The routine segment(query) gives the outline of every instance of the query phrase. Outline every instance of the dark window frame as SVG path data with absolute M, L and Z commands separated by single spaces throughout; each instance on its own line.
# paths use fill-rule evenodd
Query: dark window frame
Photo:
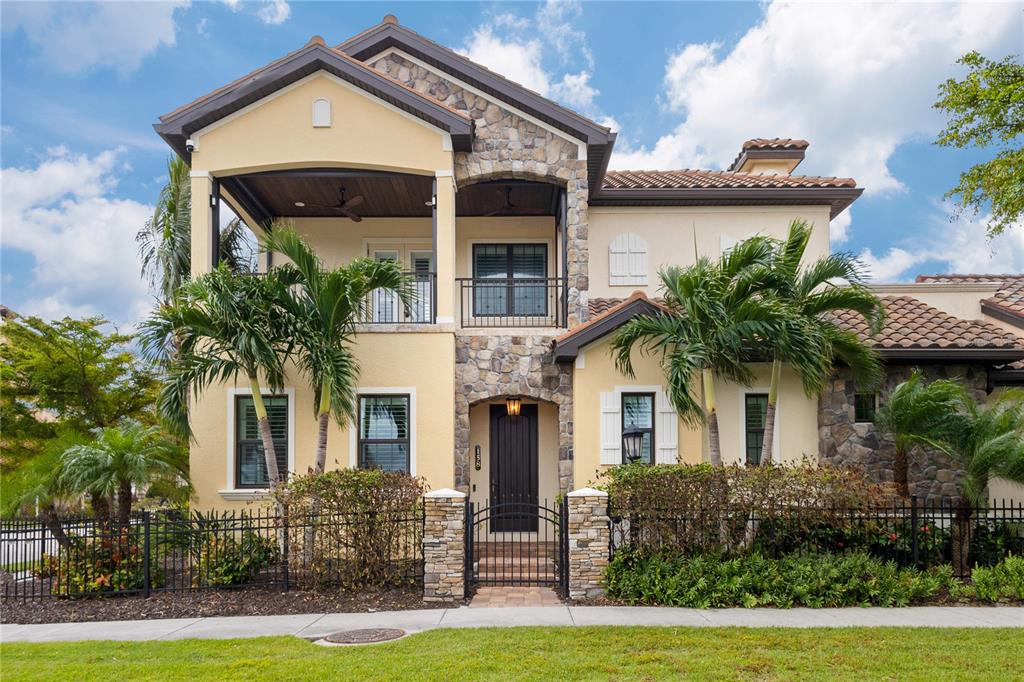
M 264 484 L 248 484 L 242 482 L 241 459 L 241 450 L 243 446 L 254 444 L 262 448 L 262 438 L 244 439 L 241 432 L 243 410 L 242 405 L 243 401 L 252 401 L 253 397 L 252 393 L 239 393 L 234 395 L 234 450 L 233 454 L 234 462 L 234 490 L 265 490 L 269 488 L 269 480 Z M 278 443 L 275 442 L 275 454 L 278 460 L 279 474 L 284 478 L 287 474 L 289 459 L 288 451 L 291 445 L 290 439 L 291 433 L 291 397 L 285 393 L 261 393 L 265 406 L 268 400 L 285 400 L 286 426 L 283 452 L 278 450 Z M 285 466 L 280 466 L 283 457 Z
M 743 422 L 744 444 L 744 460 L 746 465 L 751 466 L 755 466 L 760 464 L 761 450 L 761 446 L 757 447 L 757 459 L 753 460 L 751 456 L 751 434 L 760 434 L 762 447 L 766 424 L 762 424 L 761 429 L 754 429 L 750 428 L 748 418 L 751 398 L 764 399 L 765 405 L 765 411 L 767 408 L 768 394 L 756 392 L 743 393 L 743 412 L 742 416 Z
M 472 244 L 471 257 L 471 267 L 474 292 L 473 317 L 487 318 L 492 317 L 545 317 L 548 313 L 548 275 L 550 263 L 550 251 L 546 242 L 476 242 Z M 501 312 L 481 312 L 477 310 L 475 294 L 478 287 L 481 291 L 489 285 L 480 282 L 489 282 L 488 278 L 479 276 L 477 270 L 477 249 L 501 247 L 506 248 L 506 277 L 502 280 L 493 280 L 497 282 L 505 282 L 506 292 L 505 309 Z M 544 276 L 537 278 L 513 278 L 514 270 L 513 263 L 514 259 L 513 248 L 518 247 L 542 247 L 544 254 Z M 516 312 L 514 298 L 515 286 L 506 283 L 520 281 L 524 283 L 535 282 L 539 283 L 543 290 L 543 311 L 539 312 L 520 313 Z
M 879 396 L 877 392 L 855 392 L 853 397 L 854 417 L 854 423 L 874 423 L 876 414 L 879 407 Z M 859 400 L 863 398 L 870 398 L 871 404 L 868 415 L 860 414 L 861 410 L 861 405 Z
M 410 393 L 362 393 L 358 395 L 356 433 L 356 464 L 358 469 L 367 469 L 364 462 L 363 444 L 406 444 L 406 454 L 404 472 L 411 475 L 412 421 L 412 399 Z M 404 398 L 406 402 L 406 437 L 402 439 L 385 439 L 363 438 L 362 433 L 364 399 L 378 399 L 380 398 Z
M 641 428 L 642 431 L 650 433 L 650 440 L 651 448 L 649 464 L 654 464 L 656 460 L 656 419 L 657 415 L 656 400 L 656 395 L 654 392 L 642 391 L 621 392 L 619 405 L 620 409 L 620 450 L 621 460 L 623 464 L 628 463 L 622 438 L 626 428 L 626 420 L 625 399 L 628 397 L 649 397 L 651 400 L 651 428 Z

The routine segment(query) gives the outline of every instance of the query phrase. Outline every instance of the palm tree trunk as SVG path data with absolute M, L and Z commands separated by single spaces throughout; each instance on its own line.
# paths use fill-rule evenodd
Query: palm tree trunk
M 129 529 L 132 505 L 132 486 L 130 482 L 123 482 L 119 484 L 117 496 L 117 520 L 119 528 L 124 529 Z
M 716 407 L 713 372 L 709 369 L 705 369 L 701 371 L 704 391 L 705 408 L 708 416 L 708 422 L 710 461 L 713 466 L 722 466 L 719 428 Z
M 894 483 L 897 493 L 907 499 L 910 495 L 908 479 L 908 455 L 905 447 L 897 444 L 894 454 Z
M 324 472 L 326 463 L 328 432 L 330 413 L 331 399 L 329 387 L 325 385 L 321 389 L 320 400 L 318 414 L 318 437 L 314 471 L 315 474 L 320 474 Z
M 764 436 L 759 465 L 771 464 L 772 460 L 773 444 L 775 433 L 775 418 L 779 384 L 781 379 L 781 362 L 778 358 L 773 361 L 765 418 Z
M 252 392 L 252 397 L 265 457 L 265 461 L 270 489 L 273 490 L 281 481 L 269 419 L 259 384 L 258 377 L 250 375 L 250 384 Z
M 967 581 L 971 577 L 970 554 L 970 545 L 973 538 L 973 529 L 972 511 L 969 501 L 965 498 L 961 497 L 958 502 L 951 535 L 952 547 L 952 562 L 955 576 Z
M 90 498 L 90 505 L 97 521 L 105 526 L 109 524 L 110 518 L 110 508 L 111 510 L 110 500 L 104 495 L 97 493 L 91 493 Z
M 51 502 L 42 507 L 40 513 L 44 526 L 53 537 L 60 547 L 66 548 L 70 545 L 70 541 L 61 523 L 55 507 Z

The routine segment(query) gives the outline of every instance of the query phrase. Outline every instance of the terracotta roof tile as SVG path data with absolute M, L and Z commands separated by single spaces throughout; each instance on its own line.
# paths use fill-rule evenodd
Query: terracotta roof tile
M 984 302 L 1020 316 L 1024 317 L 1024 274 L 1019 273 L 1009 274 L 966 274 L 948 273 L 950 274 L 920 275 L 916 278 L 916 282 L 939 282 L 960 283 L 983 282 L 1002 282 L 1002 287 L 992 296 L 984 300 Z
M 744 142 L 742 146 L 742 150 L 757 149 L 787 149 L 804 150 L 809 146 L 809 142 L 803 139 L 783 138 L 754 138 Z
M 608 171 L 605 176 L 602 187 L 606 189 L 682 189 L 731 188 L 856 188 L 856 182 L 849 178 L 785 175 L 774 175 L 727 171 L 718 171 L 683 169 L 663 171 L 656 170 L 642 171 Z
M 591 299 L 588 303 L 590 317 L 586 322 L 572 328 L 555 339 L 556 343 L 560 342 L 575 335 L 585 329 L 599 322 L 624 307 L 637 301 L 646 301 L 658 307 L 664 306 L 659 300 L 649 299 L 643 291 L 637 290 L 625 299 L 605 298 Z
M 883 329 L 875 339 L 874 347 L 881 350 L 902 348 L 915 349 L 931 348 L 994 349 L 1024 349 L 1024 339 L 984 321 L 964 320 L 948 314 L 909 296 L 882 296 L 882 300 L 886 311 L 886 319 Z M 850 312 L 844 312 L 836 315 L 836 321 L 841 326 L 856 332 L 863 340 L 868 338 L 868 326 L 858 314 Z M 633 294 L 629 299 L 599 298 L 591 299 L 589 303 L 591 314 L 603 317 L 637 295 Z

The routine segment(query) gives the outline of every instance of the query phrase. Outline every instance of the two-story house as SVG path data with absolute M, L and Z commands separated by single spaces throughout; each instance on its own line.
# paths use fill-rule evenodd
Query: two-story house
M 809 144 L 791 139 L 749 139 L 728 170 L 608 171 L 617 134 L 400 25 L 393 16 L 332 48 L 315 36 L 305 46 L 160 118 L 155 130 L 192 166 L 192 271 L 196 276 L 215 265 L 220 208 L 226 204 L 257 232 L 279 217 L 290 220 L 330 265 L 361 256 L 398 261 L 415 276 L 419 300 L 407 311 L 386 291 L 370 297 L 356 348 L 362 369 L 357 424 L 330 432 L 328 466 L 398 468 L 423 477 L 431 488 L 458 487 L 476 500 L 513 495 L 548 498 L 590 482 L 602 468 L 623 462 L 622 427 L 645 429 L 643 457 L 654 462 L 700 462 L 707 457 L 706 433 L 682 424 L 666 398 L 663 374 L 654 358 L 637 358 L 635 380 L 616 371 L 608 349 L 609 334 L 627 318 L 652 307 L 661 265 L 693 263 L 698 254 L 715 257 L 739 240 L 757 233 L 781 237 L 796 217 L 814 224 L 810 258 L 829 253 L 829 223 L 863 192 L 853 180 L 795 175 Z M 957 367 L 985 390 L 990 369 L 1024 358 L 1024 344 L 1012 333 L 971 315 L 962 319 L 910 291 L 887 298 L 891 321 L 876 343 L 893 366 L 927 363 Z M 192 408 L 191 470 L 200 508 L 225 508 L 260 496 L 266 480 L 249 389 L 242 382 L 209 390 Z M 805 396 L 794 375 L 784 372 L 774 458 L 793 461 L 805 456 L 883 466 L 884 453 L 866 425 L 869 398 L 840 377 L 822 398 Z M 758 366 L 755 386 L 717 386 L 724 457 L 735 463 L 759 456 L 769 367 Z M 303 473 L 313 462 L 316 434 L 310 389 L 297 375 L 282 395 L 267 396 L 282 469 Z

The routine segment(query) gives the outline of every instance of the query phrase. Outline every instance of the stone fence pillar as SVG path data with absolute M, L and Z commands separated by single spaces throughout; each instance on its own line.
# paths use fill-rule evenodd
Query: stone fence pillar
M 453 602 L 462 600 L 465 596 L 464 575 L 464 530 L 466 494 L 450 489 L 440 489 L 424 494 L 425 521 L 423 535 L 424 579 L 424 602 Z
M 568 493 L 568 541 L 569 599 L 579 599 L 601 597 L 604 593 L 604 572 L 609 563 L 610 533 L 608 510 L 608 493 L 590 488 L 585 488 Z

